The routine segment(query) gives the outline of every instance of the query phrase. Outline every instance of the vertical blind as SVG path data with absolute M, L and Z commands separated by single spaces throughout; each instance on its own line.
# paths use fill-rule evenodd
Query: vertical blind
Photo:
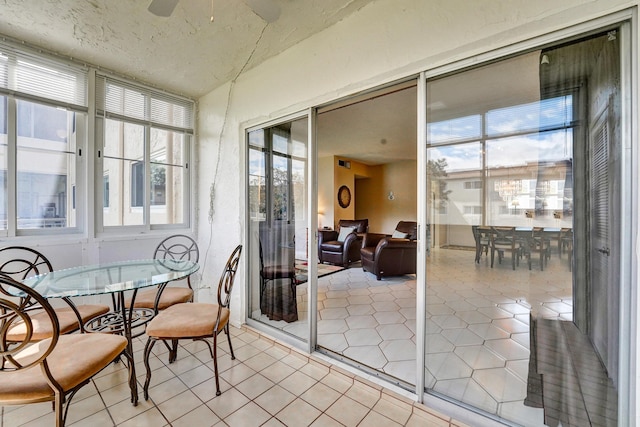
M 104 75 L 96 75 L 96 102 L 97 114 L 106 117 L 147 124 L 160 128 L 179 130 L 192 135 L 194 126 L 194 101 L 173 95 L 141 85 L 130 83 Z
M 52 57 L 20 45 L 15 45 L 7 40 L 0 40 L 0 94 L 7 95 L 49 103 L 54 103 L 73 110 L 87 111 L 87 82 L 88 68 Z

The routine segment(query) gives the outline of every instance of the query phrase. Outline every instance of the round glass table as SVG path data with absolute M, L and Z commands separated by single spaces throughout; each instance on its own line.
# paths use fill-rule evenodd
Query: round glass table
M 169 282 L 185 278 L 199 270 L 199 265 L 194 261 L 167 259 L 144 259 L 142 260 L 123 261 L 97 265 L 81 266 L 55 271 L 27 278 L 23 282 L 34 289 L 45 298 L 63 298 L 74 308 L 71 298 L 76 297 L 111 294 L 113 303 L 112 311 L 90 320 L 83 325 L 82 332 L 99 332 L 124 334 L 128 341 L 128 353 L 133 361 L 132 330 L 147 323 L 157 313 L 157 309 L 134 308 L 134 302 L 138 289 L 154 286 L 159 286 L 156 307 L 161 293 Z M 129 363 L 129 383 L 132 395 L 131 402 L 137 406 L 137 387 L 134 363 Z M 125 291 L 131 291 L 131 299 L 125 303 Z

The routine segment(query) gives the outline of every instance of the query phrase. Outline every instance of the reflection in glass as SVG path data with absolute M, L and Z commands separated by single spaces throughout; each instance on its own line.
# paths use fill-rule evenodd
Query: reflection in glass
M 249 151 L 248 160 L 249 208 L 251 241 L 250 248 L 251 257 L 254 261 L 251 266 L 250 305 L 250 318 L 279 329 L 306 340 L 308 327 L 307 302 L 307 237 L 307 131 L 307 118 L 249 132 L 248 137 Z
M 617 425 L 619 288 L 615 278 L 620 255 L 606 250 L 621 234 L 616 222 L 620 194 L 613 185 L 619 178 L 620 139 L 619 48 L 615 32 L 544 50 L 550 62 L 540 64 L 541 50 L 427 82 L 427 162 L 428 213 L 431 230 L 431 247 L 427 265 L 427 313 L 425 381 L 427 392 L 443 395 L 514 423 L 527 426 L 560 425 Z

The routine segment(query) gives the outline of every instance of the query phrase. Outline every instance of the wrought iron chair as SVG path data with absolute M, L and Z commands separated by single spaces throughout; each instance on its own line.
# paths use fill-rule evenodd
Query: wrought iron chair
M 127 339 L 118 335 L 94 334 L 78 334 L 60 335 L 60 326 L 56 313 L 47 300 L 31 288 L 4 275 L 0 275 L 0 386 L 0 405 L 16 405 L 52 401 L 57 427 L 64 425 L 71 400 L 78 390 L 89 382 L 92 377 L 123 354 L 130 363 L 134 363 L 126 352 Z M 32 342 L 40 323 L 49 323 L 50 336 L 36 343 Z M 8 340 L 7 331 L 17 324 L 23 325 L 25 333 L 20 341 Z M 30 304 L 23 303 L 28 300 Z
M 229 257 L 219 282 L 217 294 L 217 304 L 205 303 L 183 303 L 174 305 L 160 312 L 147 326 L 148 339 L 144 351 L 144 362 L 146 369 L 146 378 L 144 386 L 144 396 L 147 401 L 149 397 L 148 390 L 151 378 L 149 359 L 152 349 L 157 341 L 176 341 L 182 339 L 200 340 L 206 343 L 209 348 L 214 364 L 214 368 L 216 384 L 216 396 L 221 394 L 219 382 L 217 355 L 217 337 L 222 331 L 226 333 L 232 359 L 235 359 L 229 331 L 230 303 L 230 297 L 242 250 L 242 245 L 238 245 Z M 208 342 L 207 338 L 213 338 L 213 346 Z M 175 349 L 174 354 L 169 356 L 175 360 Z
M 190 280 L 190 275 L 186 280 L 187 286 L 166 286 L 160 294 L 156 288 L 142 290 L 138 292 L 134 304 L 134 308 L 146 308 L 158 310 L 163 310 L 175 304 L 193 301 L 194 292 Z M 198 262 L 199 258 L 199 250 L 196 242 L 188 236 L 184 235 L 172 235 L 161 241 L 154 251 L 153 259 L 163 259 L 188 260 Z M 130 300 L 125 305 L 129 306 Z
M 42 254 L 34 249 L 18 246 L 11 246 L 0 249 L 0 273 L 19 281 L 29 277 L 53 271 L 51 262 Z M 90 304 L 76 305 L 68 298 L 63 298 L 69 307 L 58 307 L 54 308 L 59 324 L 60 333 L 65 334 L 79 330 L 84 332 L 84 324 L 90 320 L 109 311 L 109 307 L 105 305 Z M 51 337 L 53 332 L 50 323 L 46 321 L 47 315 L 44 311 L 30 313 L 35 324 L 31 336 L 31 340 L 36 341 Z M 21 341 L 26 333 L 25 325 L 16 324 L 5 333 L 8 341 Z M 28 306 L 32 301 L 25 297 L 23 305 Z M 42 318 L 42 323 L 38 320 Z
M 291 322 L 298 320 L 296 296 L 296 289 L 298 282 L 296 277 L 295 258 L 295 228 L 290 224 L 260 222 L 258 239 L 260 264 L 260 312 L 271 320 Z

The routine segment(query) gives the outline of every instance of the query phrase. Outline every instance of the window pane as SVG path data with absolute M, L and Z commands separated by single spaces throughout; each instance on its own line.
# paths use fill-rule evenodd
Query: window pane
M 109 193 L 103 200 L 108 201 L 108 205 L 103 207 L 103 226 L 142 225 L 144 221 L 143 211 L 144 193 L 144 126 L 109 119 L 105 119 L 103 171 L 104 180 L 109 184 L 103 189 Z
M 249 153 L 249 192 L 250 214 L 252 220 L 264 220 L 266 217 L 266 182 L 265 177 L 266 173 L 265 166 L 265 157 L 263 151 L 250 148 Z M 250 139 L 254 131 L 250 134 Z M 262 129 L 260 132 L 262 135 Z
M 573 115 L 572 102 L 572 95 L 565 96 L 542 100 L 536 102 L 502 108 L 487 112 L 487 132 L 488 136 L 496 136 L 511 133 L 522 132 L 534 130 L 542 130 L 567 126 L 571 124 Z
M 7 146 L 8 142 L 7 135 L 7 98 L 3 96 L 0 96 L 0 230 L 7 230 L 7 184 L 6 180 L 7 172 Z
M 561 131 L 545 132 L 487 141 L 487 225 L 512 224 L 516 226 L 531 226 L 572 227 L 572 192 L 565 193 L 565 187 L 572 187 L 572 158 L 573 130 L 569 128 Z
M 186 137 L 181 133 L 151 128 L 151 162 L 150 167 L 151 177 L 150 181 L 151 191 L 150 201 L 151 205 L 151 224 L 179 224 L 184 222 L 184 194 L 186 173 L 184 155 L 185 157 Z
M 481 131 L 481 115 L 474 115 L 472 116 L 462 117 L 428 124 L 428 139 L 430 145 L 450 142 L 448 143 L 462 140 L 468 140 L 474 138 L 479 138 L 482 136 Z
M 56 108 L 23 101 L 17 101 L 17 126 L 18 130 L 17 145 L 17 223 L 18 229 L 26 229 L 75 226 L 75 211 L 73 207 L 72 187 L 76 185 L 75 156 L 74 113 Z

